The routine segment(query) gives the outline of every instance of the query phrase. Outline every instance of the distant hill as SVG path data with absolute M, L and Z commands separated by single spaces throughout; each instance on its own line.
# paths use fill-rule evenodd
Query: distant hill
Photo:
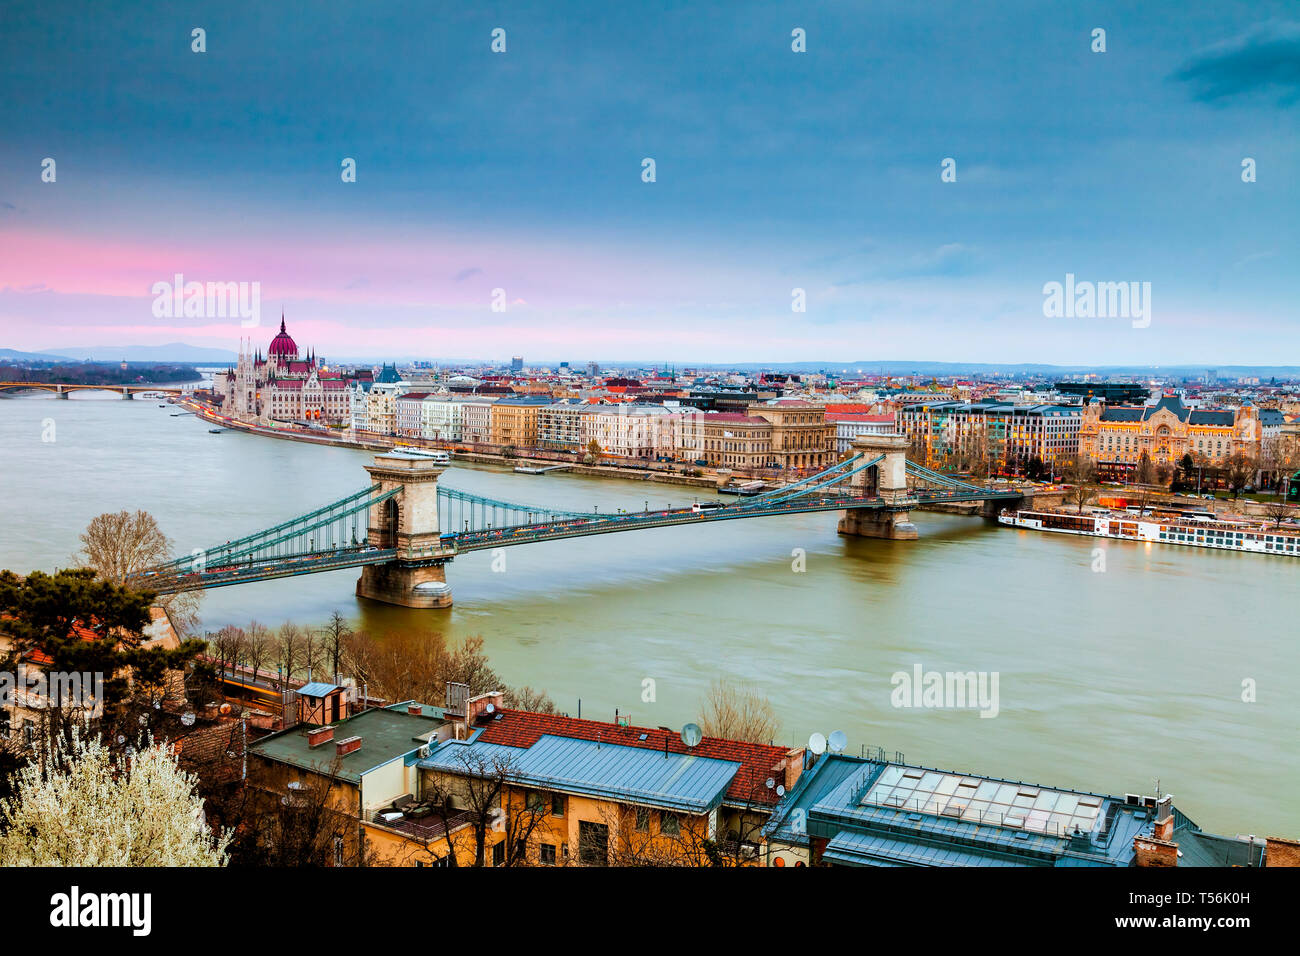
M 49 350 L 56 357 L 76 360 L 146 362 L 178 362 L 192 364 L 227 364 L 235 362 L 237 354 L 230 350 L 192 346 L 180 342 L 156 346 L 100 346 L 53 349 Z
M 62 361 L 67 357 L 59 354 L 21 351 L 8 348 L 0 348 L 0 361 L 25 362 L 53 362 Z

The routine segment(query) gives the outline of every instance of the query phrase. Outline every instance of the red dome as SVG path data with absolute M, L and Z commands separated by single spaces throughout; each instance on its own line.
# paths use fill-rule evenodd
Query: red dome
M 287 333 L 283 316 L 279 333 L 273 338 L 268 350 L 268 360 L 281 362 L 298 358 L 298 348 L 291 336 Z

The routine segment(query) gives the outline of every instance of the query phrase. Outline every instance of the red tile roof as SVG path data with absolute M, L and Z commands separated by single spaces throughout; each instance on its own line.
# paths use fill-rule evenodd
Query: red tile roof
M 787 755 L 787 748 L 716 738 L 705 737 L 695 748 L 687 748 L 681 741 L 679 732 L 657 728 L 625 727 L 601 721 L 514 710 L 499 709 L 500 719 L 481 717 L 477 725 L 484 728 L 480 739 L 487 743 L 524 748 L 531 747 L 545 734 L 642 748 L 681 754 L 689 752 L 698 756 L 742 763 L 728 789 L 728 797 L 734 801 L 768 805 L 777 803 L 775 788 L 767 789 L 767 778 L 775 778 L 776 783 L 784 783 L 783 774 L 775 769 Z

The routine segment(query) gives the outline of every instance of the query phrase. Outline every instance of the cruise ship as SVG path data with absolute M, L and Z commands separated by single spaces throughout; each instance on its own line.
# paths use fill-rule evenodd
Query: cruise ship
M 1205 515 L 1192 515 L 1152 511 L 1144 513 L 1092 509 L 1081 513 L 1052 509 L 1038 510 L 1005 510 L 998 516 L 999 523 L 1031 530 L 1202 548 L 1295 556 L 1300 555 L 1300 528 L 1286 523 L 1277 528 L 1269 523 L 1221 519 Z

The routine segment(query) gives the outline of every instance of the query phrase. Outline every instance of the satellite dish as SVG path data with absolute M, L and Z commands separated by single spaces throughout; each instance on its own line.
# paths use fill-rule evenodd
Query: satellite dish
M 703 733 L 700 727 L 694 723 L 688 723 L 682 728 L 681 737 L 683 744 L 689 748 L 694 748 L 703 740 Z
M 786 791 L 785 787 L 782 785 L 778 785 L 776 788 L 776 793 L 778 797 L 782 797 L 785 795 Z
M 765 788 L 771 789 L 775 786 L 775 782 L 774 778 L 770 777 L 766 779 Z
M 192 712 L 187 712 L 182 715 L 181 720 L 182 724 L 187 727 L 193 726 L 196 720 L 196 715 Z
M 840 730 L 836 730 L 830 734 L 828 743 L 830 751 L 834 753 L 839 753 L 843 752 L 848 742 L 846 733 Z
M 825 736 L 818 732 L 814 732 L 810 737 L 808 743 L 808 748 L 815 754 L 819 755 L 825 752 L 827 747 L 827 740 Z
M 496 708 L 493 703 L 488 703 L 485 708 L 486 713 L 490 714 L 494 713 Z

